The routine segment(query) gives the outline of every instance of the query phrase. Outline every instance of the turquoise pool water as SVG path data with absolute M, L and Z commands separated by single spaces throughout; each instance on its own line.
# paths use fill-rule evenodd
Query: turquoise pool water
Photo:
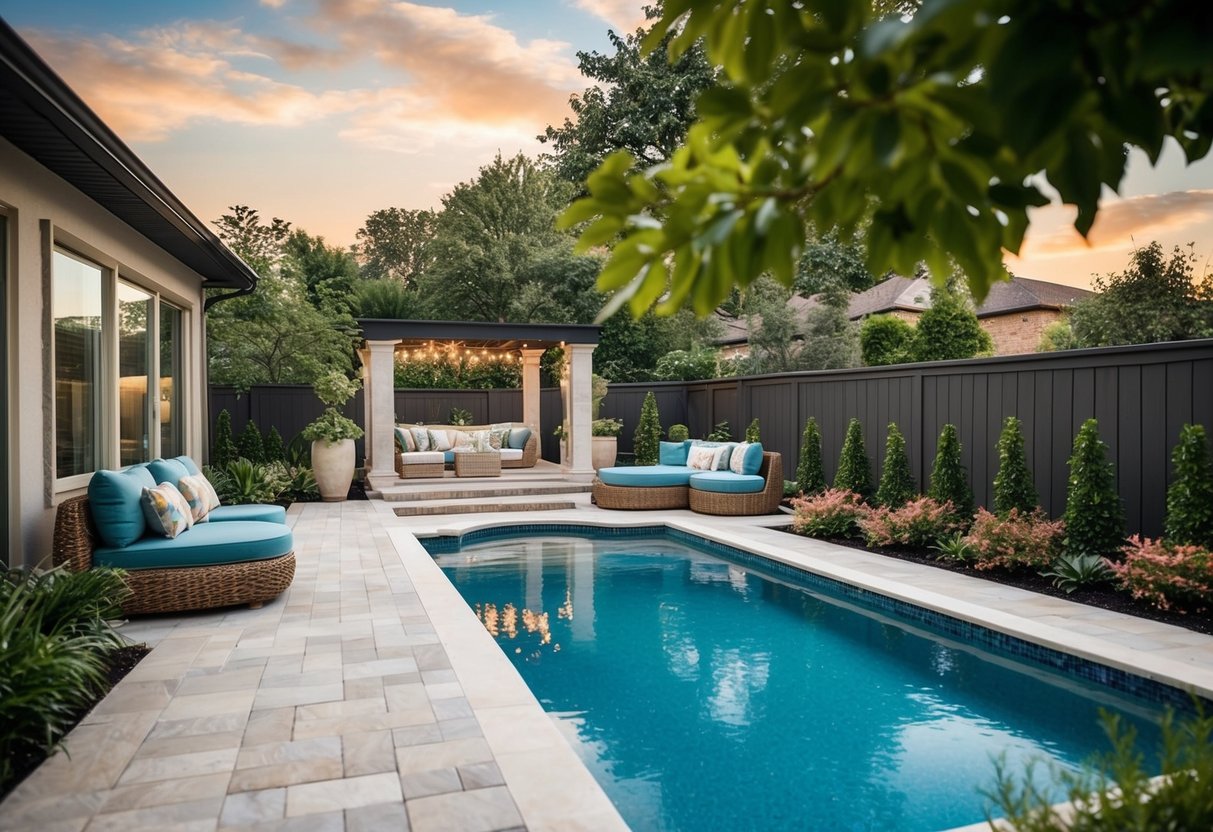
M 1156 746 L 1155 715 L 1139 702 L 932 634 L 920 625 L 772 578 L 663 537 L 597 540 L 552 536 L 478 543 L 434 557 L 504 650 L 629 823 L 635 830 L 770 829 L 873 830 L 938 830 L 983 820 L 982 788 L 993 784 L 992 758 L 1003 753 L 1015 771 L 1031 756 L 1073 765 L 1106 745 L 1097 720 L 1100 705 L 1122 711 L 1139 729 L 1143 749 Z

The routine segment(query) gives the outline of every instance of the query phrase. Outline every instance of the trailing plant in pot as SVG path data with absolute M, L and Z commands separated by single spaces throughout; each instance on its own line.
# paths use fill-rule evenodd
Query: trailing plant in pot
M 595 470 L 614 466 L 617 454 L 617 439 L 623 429 L 623 423 L 620 419 L 607 418 L 596 419 L 591 423 L 592 443 L 592 462 Z
M 316 394 L 327 407 L 323 413 L 303 430 L 302 435 L 311 442 L 312 465 L 317 485 L 323 501 L 342 501 L 346 499 L 355 472 L 354 440 L 363 437 L 363 430 L 350 419 L 341 414 L 338 408 L 345 404 L 357 392 L 359 384 L 338 371 L 333 371 L 317 379 L 313 386 Z

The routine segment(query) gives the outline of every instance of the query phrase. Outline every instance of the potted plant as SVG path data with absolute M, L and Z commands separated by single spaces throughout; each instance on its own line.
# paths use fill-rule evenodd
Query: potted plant
M 592 441 L 592 463 L 595 470 L 614 466 L 617 454 L 617 438 L 620 434 L 624 423 L 616 418 L 594 419 L 591 425 Z
M 327 405 L 326 410 L 302 431 L 304 438 L 311 441 L 312 468 L 323 501 L 341 501 L 346 500 L 355 471 L 355 457 L 354 440 L 363 437 L 363 431 L 355 422 L 341 414 L 338 409 L 352 398 L 359 388 L 359 383 L 349 379 L 339 371 L 331 371 L 315 381 L 314 389 L 319 399 Z

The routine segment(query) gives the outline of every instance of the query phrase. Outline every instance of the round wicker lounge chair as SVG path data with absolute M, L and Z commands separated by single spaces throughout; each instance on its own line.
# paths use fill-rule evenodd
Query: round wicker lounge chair
M 165 613 L 238 605 L 255 608 L 276 597 L 289 587 L 295 572 L 295 555 L 291 552 L 274 558 L 235 563 L 204 566 L 130 570 L 126 572 L 126 581 L 133 593 L 122 608 L 126 615 Z M 77 572 L 93 568 L 93 552 L 98 540 L 89 509 L 87 496 L 65 500 L 57 509 L 52 548 L 54 564 Z
M 632 487 L 607 485 L 595 478 L 592 488 L 592 494 L 596 505 L 601 508 L 616 510 L 647 510 L 684 509 L 688 507 L 688 486 L 654 487 Z
M 781 454 L 764 451 L 762 464 L 758 474 L 766 479 L 763 491 L 751 493 L 722 493 L 689 488 L 689 506 L 694 512 L 716 515 L 741 516 L 769 514 L 776 512 L 783 495 L 783 476 Z

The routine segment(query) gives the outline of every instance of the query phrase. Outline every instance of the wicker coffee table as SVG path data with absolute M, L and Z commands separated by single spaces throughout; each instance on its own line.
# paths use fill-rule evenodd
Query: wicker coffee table
M 477 477 L 500 476 L 501 470 L 501 454 L 496 450 L 484 452 L 459 452 L 454 454 L 454 472 L 457 477 Z

